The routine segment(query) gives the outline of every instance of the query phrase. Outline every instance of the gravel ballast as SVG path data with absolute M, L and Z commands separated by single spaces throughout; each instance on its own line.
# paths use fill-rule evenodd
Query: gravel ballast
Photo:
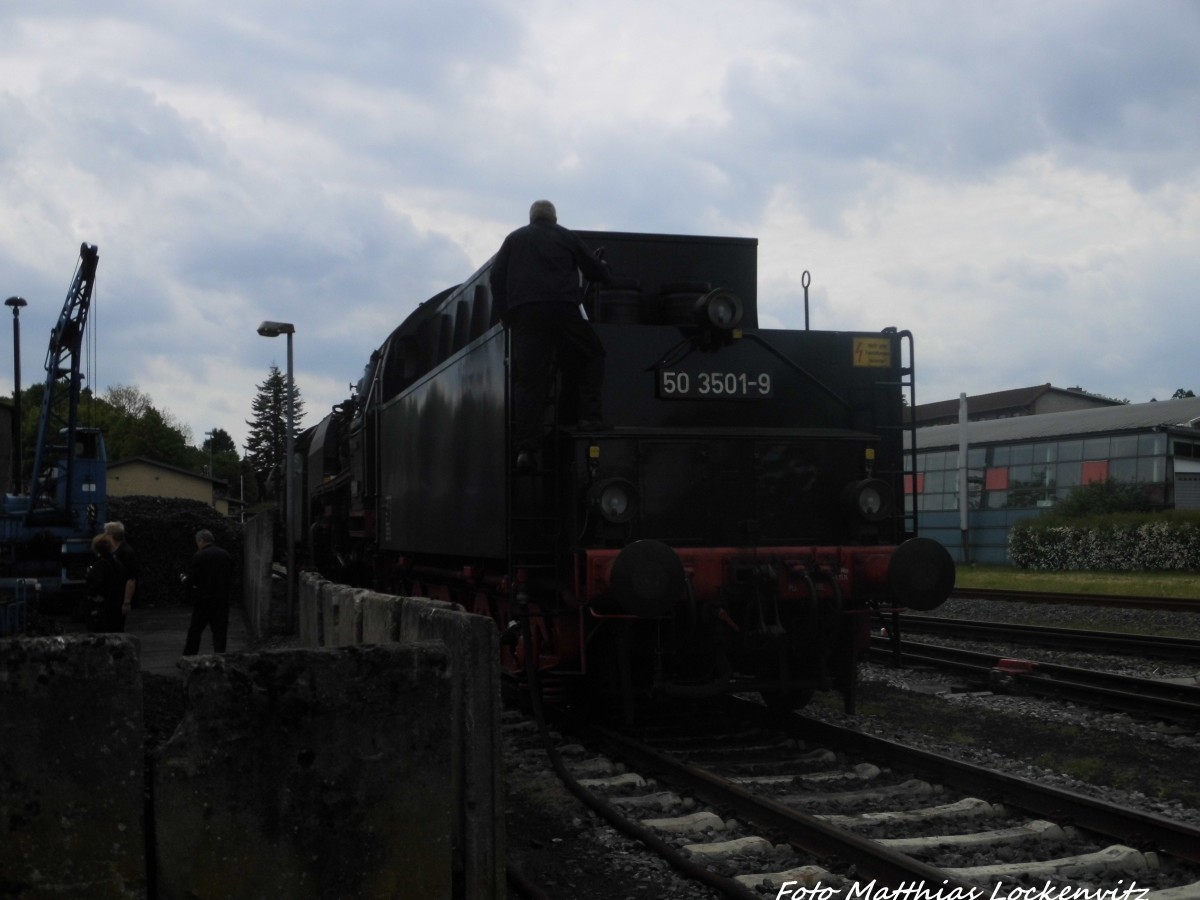
M 1200 826 L 1200 778 L 1195 763 L 1200 747 L 1196 732 L 1071 704 L 976 690 L 940 673 L 864 663 L 860 669 L 857 715 L 842 714 L 840 694 L 818 694 L 805 712 L 812 717 L 1117 804 Z M 712 892 L 680 878 L 655 857 L 600 823 L 558 784 L 545 761 L 527 747 L 509 770 L 509 846 L 512 860 L 552 894 L 591 900 L 634 897 L 707 898 Z M 1200 614 L 954 599 L 932 614 L 947 617 L 1200 637 Z M 1195 667 L 1171 663 L 1167 674 L 1161 661 L 1104 659 L 1111 670 L 1144 677 L 1195 677 Z M 1014 655 L 1071 665 L 1097 665 L 1096 656 L 1027 648 Z M 608 873 L 598 885 L 598 870 Z

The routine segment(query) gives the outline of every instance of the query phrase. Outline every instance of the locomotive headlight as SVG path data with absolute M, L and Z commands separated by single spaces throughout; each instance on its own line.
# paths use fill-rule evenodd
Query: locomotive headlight
M 631 520 L 636 512 L 636 491 L 632 483 L 624 479 L 614 478 L 599 482 L 590 490 L 589 499 L 598 509 L 602 517 L 607 521 L 614 524 L 622 524 Z
M 693 315 L 698 325 L 728 332 L 740 326 L 744 313 L 743 301 L 735 294 L 725 289 L 716 289 L 705 294 L 697 300 L 693 311 Z
M 878 522 L 887 518 L 892 512 L 891 495 L 887 483 L 880 479 L 872 478 L 848 484 L 843 493 L 843 501 L 850 512 L 866 522 Z

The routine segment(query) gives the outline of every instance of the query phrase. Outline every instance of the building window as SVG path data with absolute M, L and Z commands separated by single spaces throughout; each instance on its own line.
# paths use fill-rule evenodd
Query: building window
M 1166 444 L 1166 434 L 1143 434 L 1138 437 L 1138 448 L 1139 456 L 1148 456 L 1165 454 Z
M 1057 443 L 1043 443 L 1034 445 L 1032 461 L 1035 465 L 1039 463 L 1054 463 L 1057 458 Z
M 1113 436 L 1111 440 L 1110 455 L 1111 458 L 1133 457 L 1137 456 L 1137 451 L 1138 437 L 1134 435 Z
M 1110 462 L 1109 471 L 1109 477 L 1119 481 L 1132 483 L 1137 481 L 1138 460 L 1134 458 L 1125 458 L 1121 459 L 1115 459 Z
M 1083 446 L 1082 441 L 1076 440 L 1058 442 L 1058 459 L 1061 461 L 1072 461 L 1082 459 Z
M 1166 462 L 1165 457 L 1143 457 L 1138 460 L 1138 467 L 1137 482 L 1144 483 L 1160 484 L 1165 482 L 1166 470 Z
M 1031 482 L 1037 484 L 1047 487 L 1054 487 L 1056 483 L 1056 466 L 1052 464 L 1045 465 L 1036 463 L 1031 467 Z
M 1073 488 L 1110 478 L 1164 494 L 1169 472 L 1170 458 L 1200 459 L 1200 441 L 1179 440 L 1158 432 L 1137 434 L 1128 433 L 1061 440 L 968 447 L 967 468 L 968 507 L 975 509 L 1009 509 L 1047 507 L 1067 496 Z M 916 482 L 917 492 L 923 495 L 919 508 L 951 510 L 957 508 L 960 488 L 958 475 L 959 455 L 956 449 L 920 454 L 919 461 L 927 477 Z
M 923 467 L 924 471 L 936 471 L 945 468 L 945 458 L 947 454 L 943 452 L 930 453 L 925 455 L 925 462 Z
M 1033 446 L 1029 444 L 1019 444 L 1012 447 L 1009 462 L 1011 466 L 1028 465 L 1033 461 Z
M 985 477 L 985 490 L 990 491 L 1007 491 L 1009 484 L 1009 470 L 1006 468 L 991 468 L 986 470 Z
M 1077 462 L 1059 462 L 1056 467 L 1055 483 L 1058 489 L 1065 488 L 1069 489 L 1077 486 L 1081 484 L 1081 463 Z M 1058 495 L 1063 496 L 1066 495 L 1060 490 Z

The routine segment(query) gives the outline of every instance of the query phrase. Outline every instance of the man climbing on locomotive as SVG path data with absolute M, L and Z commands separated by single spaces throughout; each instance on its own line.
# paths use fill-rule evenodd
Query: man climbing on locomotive
M 518 470 L 529 471 L 536 467 L 534 454 L 540 442 L 542 416 L 554 359 L 567 378 L 577 384 L 580 428 L 594 429 L 602 423 L 601 392 L 604 370 L 604 348 L 581 309 L 583 297 L 580 274 L 589 281 L 609 282 L 607 265 L 592 255 L 580 239 L 569 230 L 557 224 L 556 208 L 549 200 L 536 200 L 530 208 L 530 223 L 509 233 L 493 261 L 490 277 L 493 299 L 511 333 L 511 346 L 516 462 Z

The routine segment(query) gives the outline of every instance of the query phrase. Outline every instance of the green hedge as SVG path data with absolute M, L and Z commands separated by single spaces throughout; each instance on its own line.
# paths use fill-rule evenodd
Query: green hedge
M 1022 521 L 1013 526 L 1009 535 L 1009 555 L 1013 564 L 1022 568 L 1046 570 L 1095 570 L 1128 571 L 1200 570 L 1200 511 L 1168 511 L 1159 513 L 1139 514 L 1129 513 L 1083 519 L 1065 519 L 1051 515 Z

